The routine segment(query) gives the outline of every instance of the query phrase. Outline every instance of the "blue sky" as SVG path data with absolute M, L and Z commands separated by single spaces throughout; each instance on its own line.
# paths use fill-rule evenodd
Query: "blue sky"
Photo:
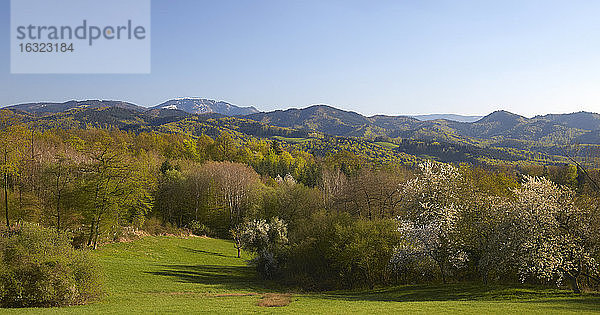
M 600 1 L 538 1 L 532 0 L 510 1 L 359 1 L 337 0 L 297 1 L 290 0 L 252 1 L 152 0 L 152 73 L 141 75 L 10 75 L 9 44 L 9 0 L 0 0 L 0 105 L 36 101 L 63 101 L 73 99 L 114 99 L 130 101 L 140 105 L 151 106 L 171 98 L 190 96 L 223 100 L 242 106 L 254 105 L 262 111 L 324 103 L 366 114 L 403 114 L 436 113 L 485 114 L 500 108 L 528 116 L 544 113 L 558 113 L 584 110 L 600 112 Z

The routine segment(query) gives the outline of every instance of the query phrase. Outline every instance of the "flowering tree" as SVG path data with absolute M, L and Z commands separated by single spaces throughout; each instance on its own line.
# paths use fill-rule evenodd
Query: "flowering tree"
M 485 284 L 492 280 L 498 280 L 502 278 L 509 278 L 513 283 L 518 272 L 519 250 L 520 243 L 514 241 L 520 237 L 514 228 L 517 220 L 508 215 L 512 206 L 511 199 L 504 196 L 493 196 L 482 194 L 474 194 L 471 201 L 472 205 L 463 215 L 461 222 L 461 236 L 464 241 L 471 261 L 478 270 Z
M 420 165 L 421 175 L 414 180 L 407 182 L 402 188 L 404 194 L 412 198 L 413 205 L 406 218 L 398 218 L 398 230 L 403 236 L 403 240 L 397 248 L 391 262 L 396 269 L 401 269 L 418 260 L 428 260 L 438 267 L 444 284 L 446 280 L 446 274 L 450 266 L 459 267 L 467 260 L 466 253 L 462 250 L 460 240 L 455 236 L 459 217 L 462 210 L 461 201 L 462 182 L 458 169 L 450 165 L 430 162 L 426 162 Z
M 575 206 L 575 195 L 572 190 L 564 186 L 559 186 L 544 178 L 532 177 L 526 177 L 523 185 L 514 191 L 515 195 L 514 206 L 511 214 L 515 219 L 515 231 L 512 235 L 519 236 L 520 250 L 519 272 L 522 280 L 529 276 L 535 276 L 539 278 L 549 280 L 556 279 L 559 283 L 564 279 L 569 281 L 574 292 L 579 293 L 580 289 L 578 278 L 583 275 L 594 277 L 598 277 L 598 264 L 594 257 L 598 250 L 590 223 L 588 212 Z
M 245 222 L 236 228 L 233 233 L 236 238 L 236 243 L 246 250 L 256 253 L 256 257 L 254 260 L 261 275 L 266 278 L 271 278 L 276 271 L 278 266 L 276 258 L 283 246 L 288 243 L 287 232 L 287 224 L 281 219 L 274 217 L 268 222 L 265 220 L 259 219 Z

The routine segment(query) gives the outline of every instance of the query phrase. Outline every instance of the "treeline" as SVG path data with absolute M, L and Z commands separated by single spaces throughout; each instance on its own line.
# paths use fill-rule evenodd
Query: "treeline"
M 161 134 L 150 132 L 134 133 L 111 129 L 60 129 L 38 130 L 34 126 L 21 124 L 8 114 L 0 115 L 0 173 L 2 185 L 2 216 L 6 226 L 18 225 L 22 222 L 35 222 L 74 234 L 76 245 L 96 247 L 99 242 L 116 240 L 121 236 L 124 227 L 143 227 L 147 218 L 153 215 L 180 228 L 188 227 L 193 220 L 200 222 L 200 209 L 195 209 L 193 217 L 183 213 L 187 208 L 178 208 L 172 211 L 164 209 L 165 189 L 173 189 L 171 198 L 182 196 L 194 179 L 186 177 L 175 168 L 165 167 L 170 160 L 182 166 L 183 172 L 196 168 L 206 169 L 211 164 L 206 161 L 229 161 L 243 164 L 219 164 L 210 175 L 215 178 L 227 173 L 227 165 L 237 167 L 243 165 L 247 173 L 259 182 L 271 178 L 291 176 L 308 186 L 315 186 L 319 180 L 320 170 L 313 156 L 299 151 L 289 152 L 281 150 L 277 144 L 264 141 L 248 141 L 242 146 L 225 133 L 213 139 L 204 135 L 197 137 L 179 134 Z M 219 211 L 226 211 L 222 206 L 226 203 L 236 207 L 242 200 L 219 200 L 214 202 Z M 230 187 L 238 182 L 236 177 L 230 177 L 232 183 L 218 182 L 223 187 Z M 222 227 L 212 224 L 215 231 L 228 231 L 228 226 Z M 185 188 L 180 189 L 181 179 Z M 208 207 L 202 203 L 203 210 Z
M 300 215 L 290 215 L 285 207 L 280 212 L 242 223 L 234 231 L 239 246 L 256 253 L 254 261 L 261 275 L 310 289 L 325 289 L 370 287 L 381 285 L 440 282 L 527 283 L 553 285 L 567 284 L 577 293 L 583 287 L 597 289 L 599 284 L 600 232 L 600 213 L 597 192 L 584 193 L 589 187 L 580 188 L 580 192 L 542 177 L 524 175 L 520 178 L 504 173 L 488 171 L 467 166 L 455 167 L 450 165 L 426 162 L 415 172 L 390 169 L 371 171 L 361 170 L 349 178 L 336 170 L 324 172 L 321 199 L 307 198 Z
M 559 283 L 568 280 L 576 292 L 583 285 L 590 287 L 598 284 L 599 234 L 598 194 L 593 184 L 598 173 L 568 165 L 543 167 L 491 169 L 470 166 L 411 161 L 407 166 L 397 161 L 377 161 L 376 156 L 364 157 L 352 152 L 362 150 L 364 143 L 356 141 L 354 150 L 337 150 L 323 157 L 316 157 L 294 146 L 282 147 L 279 141 L 249 140 L 241 142 L 226 133 L 194 136 L 178 133 L 132 132 L 110 129 L 40 129 L 13 121 L 10 115 L 2 115 L 0 121 L 0 159 L 5 223 L 9 228 L 22 222 L 35 222 L 72 236 L 75 244 L 94 248 L 102 242 L 115 241 L 132 228 L 158 232 L 186 229 L 196 234 L 233 239 L 236 247 L 255 252 L 253 261 L 262 276 L 309 289 L 355 288 L 389 284 L 457 281 Z M 328 139 L 322 143 L 339 146 L 339 139 Z

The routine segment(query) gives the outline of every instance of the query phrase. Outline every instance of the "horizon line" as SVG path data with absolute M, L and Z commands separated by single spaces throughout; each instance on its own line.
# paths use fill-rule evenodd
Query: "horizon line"
M 169 98 L 155 105 L 141 105 L 127 100 L 94 98 L 84 99 L 69 99 L 61 101 L 48 100 L 44 101 L 36 101 L 22 102 L 15 104 L 1 105 L 0 109 L 15 106 L 31 104 L 48 103 L 61 104 L 74 101 L 75 102 L 95 101 L 114 102 L 122 102 L 149 109 L 161 105 L 166 102 L 174 100 L 194 99 L 199 100 L 205 100 L 217 102 L 222 102 L 242 108 L 252 108 L 256 109 L 260 112 L 265 113 L 276 111 L 294 110 L 292 109 L 300 110 L 309 108 L 315 106 L 328 106 L 343 111 L 356 113 L 366 117 L 381 116 L 404 116 L 409 117 L 439 115 L 454 115 L 466 117 L 480 117 L 482 118 L 496 112 L 502 111 L 521 116 L 530 119 L 538 116 L 551 115 L 559 115 L 581 113 L 585 113 L 600 114 L 600 113 L 584 110 L 556 113 L 540 113 L 530 116 L 525 115 L 499 108 L 492 111 L 486 114 L 482 114 L 447 112 L 414 113 L 390 114 L 378 113 L 369 115 L 352 109 L 347 109 L 325 103 L 314 103 L 298 107 L 292 105 L 286 108 L 281 108 L 265 111 L 260 110 L 256 105 L 237 105 L 224 100 L 219 100 L 211 98 L 194 96 L 190 96 L 188 97 L 177 97 Z

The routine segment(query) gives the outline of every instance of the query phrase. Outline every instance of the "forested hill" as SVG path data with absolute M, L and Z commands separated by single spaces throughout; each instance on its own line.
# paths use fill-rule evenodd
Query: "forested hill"
M 600 128 L 600 114 L 581 112 L 569 114 L 559 114 L 540 116 L 528 118 L 504 111 L 496 111 L 474 122 L 462 122 L 444 119 L 422 121 L 418 119 L 406 116 L 387 116 L 379 115 L 367 117 L 354 112 L 340 110 L 330 106 L 316 105 L 301 109 L 292 109 L 252 114 L 245 117 L 276 126 L 321 132 L 332 135 L 361 137 L 380 136 L 439 141 L 445 141 L 466 140 L 470 138 L 495 141 L 511 139 L 530 141 L 536 141 L 549 144 L 586 143 L 600 144 L 600 139 L 594 136 Z
M 95 100 L 77 101 L 74 100 L 61 103 L 46 102 L 27 103 L 9 106 L 4 108 L 15 111 L 20 111 L 31 114 L 36 114 L 38 115 L 64 112 L 76 109 L 91 108 L 99 108 L 114 107 L 127 109 L 138 112 L 143 112 L 147 110 L 146 108 L 131 103 L 119 101 L 99 100 Z
M 474 122 L 464 122 L 442 119 L 423 121 L 409 116 L 390 116 L 378 115 L 368 117 L 355 112 L 347 111 L 324 105 L 316 105 L 301 109 L 292 109 L 231 116 L 235 113 L 256 110 L 226 103 L 194 98 L 174 100 L 149 108 L 121 101 L 71 101 L 63 103 L 33 103 L 5 107 L 22 121 L 34 124 L 41 128 L 117 128 L 133 132 L 150 131 L 187 134 L 193 136 L 207 135 L 214 138 L 225 132 L 242 143 L 250 139 L 269 139 L 281 142 L 284 146 L 318 155 L 325 155 L 329 152 L 349 151 L 374 161 L 413 161 L 419 158 L 431 158 L 447 162 L 480 162 L 493 164 L 531 162 L 542 164 L 564 162 L 564 150 L 573 143 L 589 144 L 585 147 L 597 149 L 600 142 L 600 115 L 586 112 L 547 115 L 528 118 L 504 111 L 496 111 Z M 205 114 L 189 113 L 194 111 Z
M 415 118 L 422 121 L 426 121 L 443 119 L 460 122 L 474 122 L 481 119 L 483 116 L 462 115 L 454 114 L 427 114 L 425 115 L 412 115 L 411 117 Z
M 251 107 L 240 107 L 226 102 L 200 98 L 179 98 L 166 101 L 158 105 L 151 107 L 145 107 L 122 101 L 100 100 L 88 100 L 76 101 L 74 100 L 61 103 L 43 102 L 19 104 L 5 107 L 7 109 L 24 112 L 37 115 L 63 112 L 78 109 L 95 109 L 115 107 L 120 108 L 127 109 L 138 112 L 148 112 L 146 111 L 160 112 L 161 110 L 170 111 L 172 115 L 177 115 L 175 111 L 179 111 L 190 114 L 219 114 L 228 116 L 245 115 L 258 112 L 257 108 Z
M 173 99 L 160 104 L 151 109 L 168 109 L 179 110 L 193 114 L 199 114 L 216 113 L 229 116 L 244 115 L 250 114 L 259 112 L 258 110 L 252 106 L 248 107 L 241 107 L 222 101 L 218 101 L 200 98 L 183 98 L 179 99 Z
M 85 109 L 117 108 L 132 111 L 132 116 L 139 115 L 163 118 L 184 117 L 190 114 L 206 114 L 241 117 L 268 125 L 338 136 L 351 137 L 365 137 L 370 138 L 380 136 L 395 138 L 472 143 L 474 139 L 493 141 L 504 141 L 508 140 L 531 141 L 547 144 L 583 143 L 600 144 L 600 138 L 596 136 L 600 130 L 600 114 L 588 112 L 581 112 L 566 114 L 551 114 L 529 118 L 505 111 L 496 111 L 473 122 L 469 122 L 445 119 L 420 119 L 414 117 L 377 115 L 368 117 L 355 112 L 342 110 L 328 105 L 315 105 L 300 109 L 279 110 L 268 112 L 259 112 L 253 107 L 241 107 L 224 102 L 198 98 L 184 98 L 170 100 L 154 107 L 145 107 L 122 101 L 91 100 L 83 101 L 70 101 L 62 103 L 33 103 L 10 106 L 5 108 L 39 116 Z M 447 115 L 438 117 L 453 117 Z

